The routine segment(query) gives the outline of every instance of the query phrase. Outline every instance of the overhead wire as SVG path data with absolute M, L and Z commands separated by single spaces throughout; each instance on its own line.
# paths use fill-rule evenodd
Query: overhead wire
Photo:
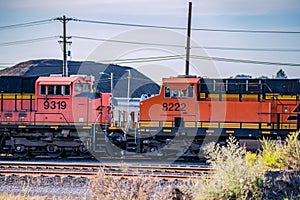
M 289 66 L 300 66 L 300 63 L 289 63 L 279 62 L 261 61 L 256 60 L 240 59 L 227 58 L 219 57 L 202 56 L 196 55 L 192 55 L 191 57 L 195 59 L 211 60 L 216 61 L 224 62 L 239 63 L 255 64 L 264 65 L 272 65 Z
M 195 55 L 191 55 L 191 58 L 194 59 L 209 60 L 221 62 L 241 63 L 255 64 L 262 65 L 271 65 L 290 66 L 300 66 L 300 63 L 293 63 L 275 62 L 263 61 L 255 60 L 239 59 L 229 58 L 217 57 L 203 56 Z M 146 57 L 126 59 L 106 60 L 101 60 L 101 62 L 105 62 L 121 64 L 137 63 L 152 62 L 166 60 L 185 59 L 184 55 L 176 55 L 172 56 L 162 56 Z
M 176 55 L 174 56 L 162 56 L 148 57 L 132 58 L 128 59 L 124 59 L 106 60 L 100 60 L 100 62 L 106 63 L 121 64 L 138 63 L 143 62 L 141 63 L 150 62 L 160 61 L 171 60 L 182 59 L 184 55 Z
M 59 38 L 59 36 L 51 36 L 47 37 L 35 38 L 33 39 L 21 40 L 8 42 L 0 43 L 0 46 L 7 46 L 16 45 L 25 44 L 37 42 L 47 41 Z
M 199 49 L 203 49 L 231 51 L 257 51 L 278 52 L 300 52 L 300 49 L 291 49 L 285 48 L 287 49 L 281 48 L 250 48 L 232 47 L 228 47 L 208 46 L 193 46 L 190 48 Z M 120 43 L 138 45 L 160 46 L 172 47 L 181 48 L 185 48 L 185 46 L 183 45 L 168 44 L 156 43 L 139 42 L 133 41 L 115 40 L 109 39 L 97 38 L 78 36 L 72 36 L 72 38 L 77 39 L 81 39 L 97 41 Z M 24 40 L 12 41 L 10 42 L 0 43 L 0 46 L 7 46 L 23 44 L 37 42 L 45 41 L 59 38 L 59 36 L 51 36 L 47 37 L 44 37 L 32 39 Z
M 53 20 L 55 19 L 45 19 L 47 20 L 42 20 L 29 22 L 16 24 L 1 26 L 0 25 L 0 30 L 11 29 L 16 28 L 20 28 L 24 27 L 33 26 L 47 24 L 55 21 Z
M 193 46 L 190 48 L 199 49 L 205 49 L 216 50 L 235 51 L 262 51 L 281 52 L 300 52 L 300 49 L 271 48 L 251 48 L 231 47 L 227 47 L 209 46 Z M 170 44 L 154 43 L 142 42 L 134 41 L 116 40 L 112 39 L 96 38 L 80 36 L 72 36 L 72 38 L 76 39 L 80 39 L 96 41 L 109 42 L 116 43 L 120 43 L 137 45 L 141 45 L 158 46 L 172 47 L 179 48 L 185 48 L 185 46 L 183 45 Z
M 229 62 L 258 64 L 271 65 L 296 66 L 300 66 L 300 64 L 296 63 L 289 63 L 273 62 L 253 60 L 234 59 L 230 58 L 214 57 L 202 56 L 196 55 L 192 55 L 192 59 L 196 59 L 211 60 L 221 62 Z M 167 29 L 176 30 L 186 30 L 186 27 L 162 26 L 141 24 L 125 23 L 102 21 L 90 20 L 69 18 L 69 20 L 88 23 L 103 24 L 107 25 L 126 26 L 136 27 L 153 28 Z M 267 30 L 256 30 L 222 29 L 214 29 L 194 28 L 191 30 L 198 31 L 223 32 L 240 33 L 251 33 L 284 34 L 299 34 L 300 31 L 289 31 Z M 191 48 L 198 48 L 219 50 L 242 51 L 271 51 L 294 52 L 299 52 L 300 49 L 294 49 L 272 48 L 250 48 L 228 47 L 210 47 L 200 46 Z M 114 60 L 113 62 L 123 63 L 151 62 L 167 60 L 183 59 L 185 55 L 175 55 L 173 56 L 160 56 L 143 58 L 127 59 Z M 102 41 L 123 43 L 141 45 L 167 46 L 172 47 L 185 48 L 181 45 L 171 44 L 165 44 L 151 43 L 135 41 L 127 41 L 107 39 L 95 38 L 79 36 L 73 36 L 73 38 L 78 39 L 84 39 L 98 41 Z M 25 23 L 9 25 L 5 26 L 0 26 L 0 30 L 16 28 L 39 25 L 53 22 L 59 20 L 59 18 L 54 18 L 52 19 L 42 20 Z M 13 45 L 30 43 L 44 41 L 58 38 L 60 36 L 50 36 L 52 37 L 47 37 L 24 40 L 0 43 L 0 46 L 8 46 Z
M 68 21 L 74 21 L 87 23 L 100 24 L 106 25 L 123 26 L 131 27 L 152 28 L 164 29 L 177 30 L 186 30 L 186 27 L 167 26 L 155 25 L 140 24 L 134 23 L 128 23 L 114 22 L 106 21 L 92 20 L 86 19 L 68 18 Z M 252 33 L 273 34 L 300 34 L 300 31 L 293 31 L 271 30 L 257 30 L 235 29 L 221 29 L 199 28 L 192 28 L 193 31 L 198 31 L 215 32 L 219 32 L 240 33 Z M 29 22 L 24 23 L 0 26 L 0 30 L 1 30 L 24 27 L 45 24 L 61 20 L 61 18 L 53 18 L 49 19 L 41 20 Z
M 88 19 L 72 19 L 75 21 L 88 23 L 101 24 L 107 25 L 122 26 L 132 27 L 149 28 L 165 29 L 176 30 L 186 30 L 186 27 L 165 26 L 153 25 L 140 24 L 130 23 L 111 22 L 107 21 L 87 20 Z M 197 31 L 216 32 L 220 32 L 239 33 L 251 33 L 270 34 L 300 34 L 300 31 L 292 31 L 272 30 L 256 30 L 236 29 L 219 29 L 199 28 L 192 28 L 193 31 Z

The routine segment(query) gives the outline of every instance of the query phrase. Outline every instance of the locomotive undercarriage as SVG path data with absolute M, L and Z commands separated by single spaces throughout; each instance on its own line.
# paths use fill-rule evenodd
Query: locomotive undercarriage
M 0 130 L 0 147 L 0 151 L 2 155 L 10 155 L 18 157 L 30 157 L 45 156 L 53 158 L 60 157 L 80 156 L 81 157 L 91 157 L 91 156 L 86 147 L 90 140 L 90 135 L 89 131 L 83 131 L 77 132 L 76 129 L 71 128 L 55 130 L 56 129 L 39 128 L 35 127 L 35 128 L 20 129 L 14 128 L 5 128 Z
M 228 137 L 232 135 L 238 140 L 241 146 L 246 146 L 247 149 L 251 151 L 255 151 L 261 147 L 260 142 L 263 138 L 268 138 L 273 140 L 284 141 L 286 136 L 288 135 L 291 130 L 286 130 L 278 132 L 278 130 L 272 130 L 272 134 L 266 135 L 261 134 L 261 130 L 254 129 L 252 130 L 248 130 L 238 129 L 234 130 L 235 134 L 229 134 L 227 129 L 194 129 L 176 128 L 172 129 L 167 129 L 171 131 L 167 133 L 163 131 L 158 132 L 152 131 L 144 132 L 133 130 L 129 131 L 126 135 L 126 140 L 119 140 L 124 142 L 122 149 L 127 153 L 143 155 L 144 157 L 153 158 L 164 159 L 164 158 L 176 160 L 177 159 L 188 159 L 186 160 L 204 158 L 203 149 L 205 145 L 211 142 L 217 143 L 221 145 L 226 145 Z
M 226 144 L 226 140 L 231 134 L 226 133 L 226 129 L 220 130 L 215 129 L 215 133 L 207 133 L 207 129 L 196 129 L 174 128 L 167 132 L 162 130 L 158 132 L 147 132 L 136 129 L 129 130 L 125 133 L 121 130 L 110 130 L 105 126 L 93 126 L 89 129 L 80 129 L 73 127 L 63 127 L 58 129 L 48 128 L 28 128 L 24 129 L 12 128 L 4 128 L 0 129 L 0 153 L 3 155 L 10 155 L 24 158 L 45 156 L 53 158 L 60 157 L 75 157 L 88 158 L 93 156 L 99 159 L 113 157 L 123 157 L 128 158 L 137 156 L 147 158 L 162 160 L 173 160 L 184 159 L 189 160 L 203 158 L 203 148 L 207 143 L 212 142 L 218 143 L 222 145 Z M 259 139 L 265 137 L 256 130 L 249 130 L 246 132 L 236 130 L 234 136 L 240 141 L 241 145 L 245 144 L 254 150 L 260 148 Z M 264 136 L 272 139 L 284 139 L 288 132 L 282 132 L 278 134 Z

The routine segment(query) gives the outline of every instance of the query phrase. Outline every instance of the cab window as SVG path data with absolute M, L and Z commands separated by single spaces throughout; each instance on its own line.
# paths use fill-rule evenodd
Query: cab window
M 188 96 L 189 98 L 193 98 L 194 96 L 194 86 L 189 86 L 188 89 Z
M 69 96 L 70 94 L 70 85 L 41 85 L 40 88 L 40 95 L 56 95 L 63 96 L 61 95 Z
M 166 87 L 165 88 L 165 96 L 164 94 L 165 98 L 170 98 L 170 88 Z
M 66 85 L 64 86 L 63 87 L 64 91 L 64 95 L 69 96 L 70 94 L 70 85 Z
M 76 83 L 75 86 L 75 91 L 78 92 L 90 92 L 90 84 L 88 83 Z
M 46 85 L 41 85 L 40 88 L 40 94 L 42 95 L 46 95 Z
M 56 90 L 56 86 L 53 85 L 49 85 L 48 88 L 48 95 L 54 95 Z
M 170 89 L 169 87 L 165 87 L 165 98 L 193 98 L 194 96 L 194 86 L 190 86 L 186 89 L 181 89 L 183 90 L 177 89 Z

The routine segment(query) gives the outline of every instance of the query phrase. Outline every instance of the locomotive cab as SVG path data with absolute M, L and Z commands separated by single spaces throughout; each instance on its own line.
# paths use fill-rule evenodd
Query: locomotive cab
M 94 78 L 93 76 L 81 75 L 73 75 L 69 77 L 60 77 L 56 76 L 44 77 L 40 77 L 36 82 L 36 103 L 37 107 L 36 120 L 38 122 L 46 122 L 52 125 L 68 125 L 71 123 L 75 125 L 89 125 L 93 123 L 110 123 L 110 94 L 96 94 L 92 93 L 92 89 Z
M 197 89 L 199 84 L 200 78 L 193 76 L 180 76 L 178 77 L 164 78 L 162 86 L 159 95 L 146 99 L 141 102 L 140 109 L 140 127 L 173 127 L 177 128 L 185 126 L 191 123 L 195 123 L 196 119 L 197 111 L 197 101 L 198 93 Z

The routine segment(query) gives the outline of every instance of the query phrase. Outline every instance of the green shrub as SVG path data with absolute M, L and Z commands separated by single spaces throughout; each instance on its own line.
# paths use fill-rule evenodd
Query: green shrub
M 213 144 L 209 144 L 204 150 L 207 156 L 208 162 L 211 166 L 213 170 L 212 174 L 200 180 L 196 181 L 193 185 L 193 190 L 192 192 L 195 199 L 239 199 L 256 198 L 260 198 L 262 193 L 260 188 L 263 183 L 263 173 L 264 169 L 260 161 L 253 160 L 249 164 L 244 157 L 246 153 L 245 149 L 239 146 L 239 144 L 234 137 L 230 137 L 227 142 L 227 146 L 222 146 Z
M 295 134 L 288 135 L 285 142 L 277 141 L 273 141 L 266 139 L 262 140 L 262 147 L 261 158 L 266 166 L 267 167 L 271 169 L 288 169 L 299 170 L 300 168 L 300 149 L 299 132 Z
M 286 167 L 295 170 L 300 170 L 300 142 L 298 138 L 299 138 L 299 132 L 295 133 L 297 134 L 292 134 L 288 136 L 286 140 L 286 144 L 284 145 L 285 151 L 285 161 Z
M 191 181 L 190 188 L 191 188 L 190 192 L 195 199 L 261 199 L 262 197 L 264 181 L 264 174 L 266 169 L 287 169 L 300 170 L 300 149 L 299 132 L 288 136 L 285 141 L 274 141 L 266 139 L 262 140 L 262 150 L 256 153 L 246 152 L 244 148 L 240 147 L 237 141 L 232 137 L 229 138 L 227 142 L 227 146 L 223 146 L 212 144 L 207 145 L 204 151 L 207 156 L 208 162 L 213 169 L 213 172 L 202 179 Z
M 285 162 L 286 158 L 285 155 L 286 155 L 283 149 L 284 149 L 284 144 L 280 141 L 274 141 L 267 139 L 263 139 L 262 142 L 262 148 L 261 157 L 263 162 L 266 167 L 273 169 L 281 169 L 285 166 Z
M 244 157 L 247 163 L 248 168 L 249 167 L 254 166 L 258 158 L 257 154 L 255 153 L 250 152 L 246 152 L 245 156 Z

